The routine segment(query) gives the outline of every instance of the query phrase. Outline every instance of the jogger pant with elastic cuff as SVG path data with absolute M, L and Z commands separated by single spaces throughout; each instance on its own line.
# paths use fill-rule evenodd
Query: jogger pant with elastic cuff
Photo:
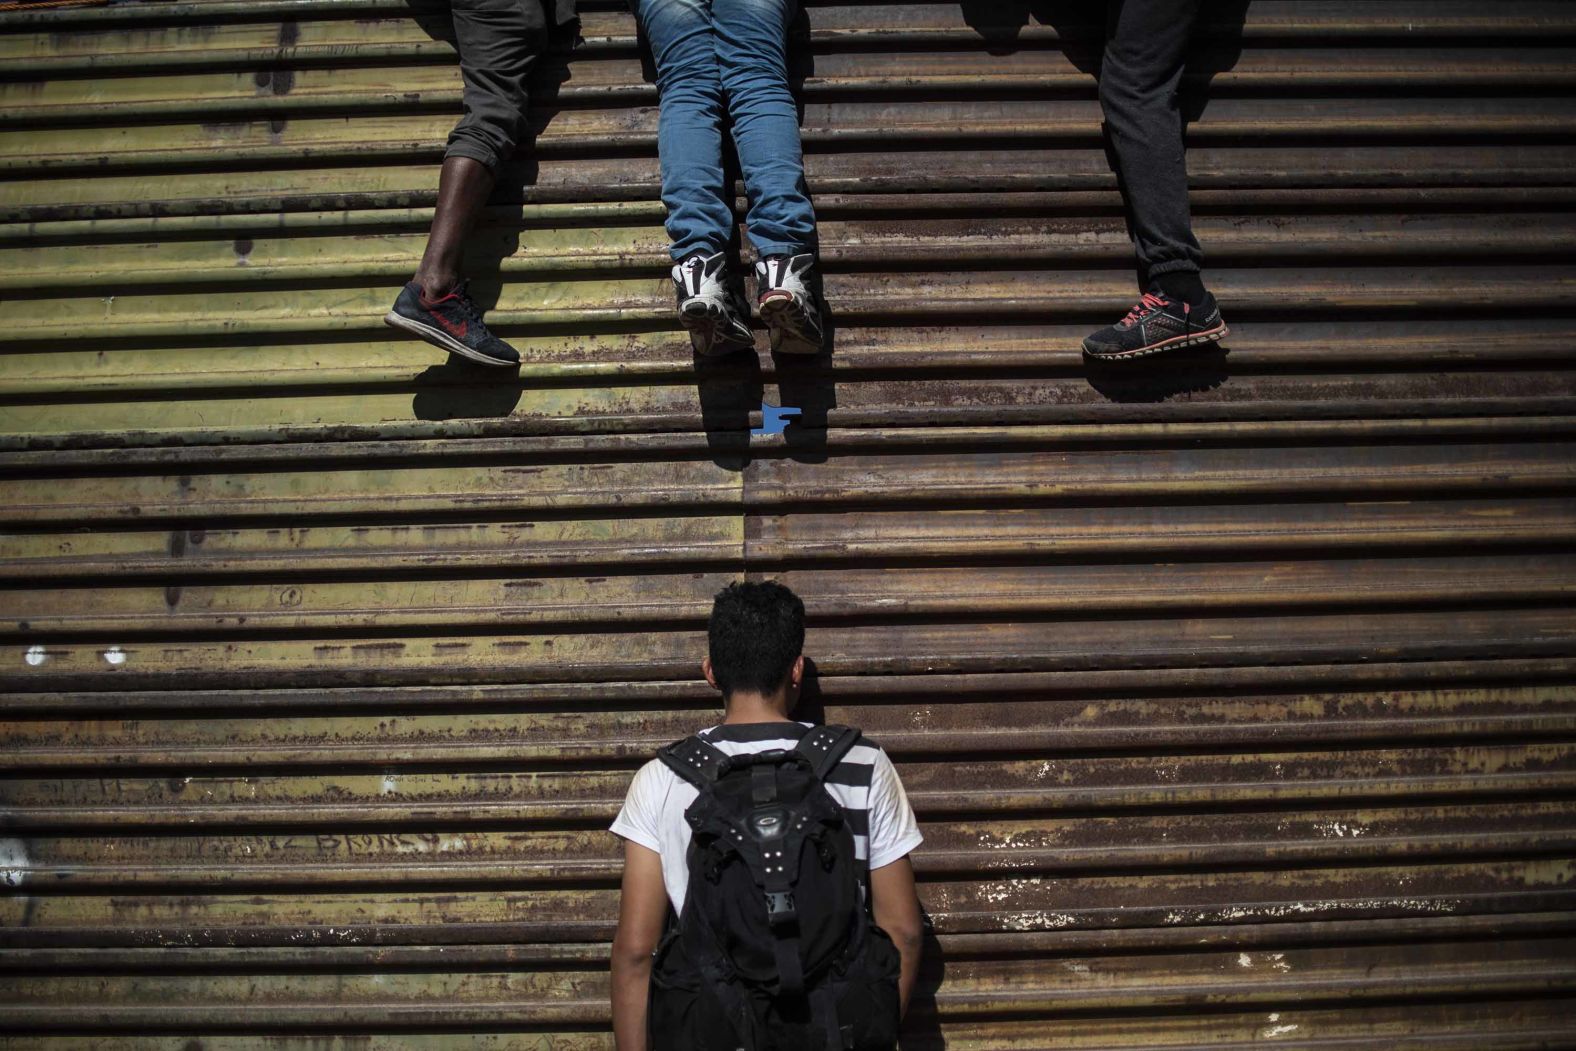
M 1201 0 L 1109 0 L 1107 41 L 1100 76 L 1100 98 L 1130 216 L 1136 253 L 1148 280 L 1167 272 L 1201 270 L 1202 251 L 1192 230 L 1183 142 L 1183 122 L 1177 94 Z

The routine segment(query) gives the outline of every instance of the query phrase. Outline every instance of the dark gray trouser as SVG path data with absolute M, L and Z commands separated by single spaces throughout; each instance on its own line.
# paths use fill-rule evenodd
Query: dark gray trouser
M 452 0 L 452 16 L 462 75 L 464 115 L 449 137 L 445 157 L 467 157 L 483 163 L 493 172 L 510 159 L 526 127 L 529 76 L 550 41 L 548 21 L 542 0 Z
M 1130 216 L 1136 253 L 1148 280 L 1162 273 L 1201 270 L 1202 251 L 1191 227 L 1182 120 L 1176 94 L 1186 60 L 1189 39 L 1201 0 L 1109 0 L 1107 42 L 1100 74 L 1100 98 Z

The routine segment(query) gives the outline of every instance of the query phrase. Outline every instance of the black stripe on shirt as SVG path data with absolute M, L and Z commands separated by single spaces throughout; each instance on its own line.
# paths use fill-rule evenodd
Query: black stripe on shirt
M 869 788 L 871 783 L 875 763 L 862 763 L 852 762 L 845 759 L 839 762 L 827 776 L 824 782 L 854 788 Z
M 787 740 L 796 742 L 809 732 L 808 728 L 796 722 L 771 722 L 754 724 L 720 725 L 707 732 L 701 732 L 702 738 L 710 742 L 725 741 L 733 743 L 753 743 L 775 740 Z

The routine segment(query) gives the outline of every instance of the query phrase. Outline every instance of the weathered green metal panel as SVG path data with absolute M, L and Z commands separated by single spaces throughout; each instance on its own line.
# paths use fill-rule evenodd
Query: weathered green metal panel
M 928 838 L 916 861 L 935 938 L 905 1047 L 984 1051 L 1285 1047 L 1525 1049 L 1576 1045 L 1576 5 L 1558 0 L 1262 0 L 1212 3 L 1191 79 L 1191 167 L 1198 230 L 1235 334 L 1223 350 L 1127 370 L 1088 366 L 1076 341 L 1131 300 L 1132 266 L 1091 74 L 1098 4 L 812 3 L 802 17 L 804 133 L 837 334 L 827 362 L 741 361 L 700 372 L 671 317 L 654 141 L 656 105 L 623 4 L 588 0 L 581 48 L 545 69 L 534 161 L 511 169 L 472 246 L 468 268 L 524 362 L 518 375 L 473 370 L 389 333 L 380 318 L 420 254 L 459 83 L 442 9 L 387 0 L 211 0 L 5 14 L 0 28 L 0 1048 L 148 1051 L 608 1049 L 605 971 L 618 871 L 607 824 L 639 762 L 714 715 L 696 668 L 710 594 L 741 574 L 782 577 L 808 599 L 819 703 L 829 718 L 861 724 L 897 758 Z M 764 401 L 804 410 L 784 435 L 749 435 Z

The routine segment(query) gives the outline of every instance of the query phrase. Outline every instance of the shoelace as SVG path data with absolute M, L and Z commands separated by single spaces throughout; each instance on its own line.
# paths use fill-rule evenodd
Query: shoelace
M 1143 296 L 1140 303 L 1132 307 L 1121 323 L 1124 327 L 1137 322 L 1150 313 L 1163 308 L 1168 305 L 1168 300 L 1146 292 Z
M 458 283 L 446 299 L 452 298 L 462 315 L 469 320 L 480 321 L 481 316 L 468 294 L 468 282 Z

